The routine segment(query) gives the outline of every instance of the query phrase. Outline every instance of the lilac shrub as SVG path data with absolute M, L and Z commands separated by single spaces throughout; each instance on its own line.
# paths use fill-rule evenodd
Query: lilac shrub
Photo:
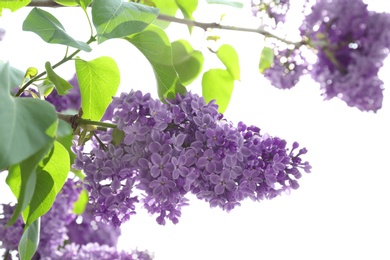
M 294 143 L 292 149 L 287 148 L 286 140 L 260 133 L 260 129 L 254 126 L 247 126 L 241 122 L 235 126 L 218 113 L 218 107 L 214 102 L 206 103 L 203 97 L 190 93 L 183 96 L 177 95 L 176 99 L 164 103 L 138 91 L 132 91 L 113 98 L 114 111 L 112 121 L 118 128 L 97 134 L 99 140 L 93 138 L 91 148 L 74 146 L 73 149 L 77 156 L 74 167 L 85 172 L 85 182 L 96 219 L 119 226 L 130 218 L 139 202 L 149 213 L 157 215 L 156 221 L 163 226 L 167 220 L 177 223 L 183 206 L 188 204 L 186 193 L 195 194 L 198 199 L 205 200 L 213 207 L 217 206 L 229 212 L 244 199 L 249 198 L 254 200 L 271 199 L 285 191 L 299 187 L 297 181 L 301 176 L 301 169 L 309 173 L 311 168 L 308 162 L 303 162 L 301 156 L 306 153 L 306 149 L 297 150 L 299 143 Z M 138 189 L 142 196 L 134 190 Z

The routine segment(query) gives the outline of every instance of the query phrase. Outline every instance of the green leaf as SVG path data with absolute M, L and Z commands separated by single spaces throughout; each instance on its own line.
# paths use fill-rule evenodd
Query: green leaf
M 47 102 L 42 100 L 30 98 L 15 98 L 10 95 L 10 90 L 14 87 L 11 83 L 11 79 L 8 63 L 0 71 L 0 134 L 0 170 L 8 166 L 19 163 L 37 152 L 53 140 L 58 121 L 56 112 L 53 106 Z
M 230 73 L 234 80 L 240 80 L 240 70 L 238 54 L 237 53 L 233 47 L 227 44 L 221 45 L 216 54 L 218 57 L 223 63 L 226 67 L 227 69 Z
M 170 42 L 164 30 L 154 25 L 151 25 L 143 31 L 126 38 L 126 39 L 141 51 L 152 65 L 157 80 L 158 94 L 163 101 L 165 97 L 174 98 L 178 92 L 184 94 L 186 90 L 181 83 L 173 65 L 172 58 L 172 50 Z
M 204 57 L 200 51 L 195 51 L 190 44 L 186 40 L 182 39 L 176 41 L 172 43 L 173 64 L 176 70 L 183 85 L 186 86 L 190 84 L 194 80 L 198 77 L 201 72 L 203 67 Z
M 179 8 L 177 4 L 176 5 L 176 0 L 153 0 L 153 2 L 158 9 L 159 9 L 160 13 L 165 14 L 171 16 L 175 16 Z M 153 24 L 163 29 L 165 29 L 169 26 L 170 22 L 158 20 L 159 19 L 155 20 Z
M 7 225 L 12 225 L 18 218 L 21 213 L 28 205 L 33 197 L 35 192 L 35 188 L 37 180 L 36 168 L 39 163 L 44 157 L 50 149 L 53 143 L 48 144 L 36 153 L 19 164 L 14 165 L 10 167 L 6 182 L 15 196 L 17 197 L 18 203 L 12 216 Z
M 0 91 L 1 93 L 1 88 L 7 88 L 6 84 L 9 84 L 9 90 L 11 91 L 22 83 L 24 76 L 24 72 L 20 70 L 10 66 L 8 62 L 6 63 L 0 61 L 0 72 L 4 70 L 5 70 L 8 75 L 7 79 L 1 77 L 0 80 Z
M 63 26 L 54 16 L 47 12 L 41 9 L 35 7 L 31 11 L 23 23 L 23 30 L 33 32 L 39 35 L 45 42 L 56 44 L 60 44 L 76 48 L 87 52 L 91 51 L 90 46 L 86 43 L 81 41 L 77 41 L 67 34 Z
M 11 0 L 1 0 L 0 3 L 0 17 L 2 14 L 2 10 L 5 9 L 9 9 L 13 12 L 23 7 L 28 5 L 31 1 L 32 0 L 17 0 L 19 1 Z
M 100 57 L 90 62 L 79 59 L 76 60 L 76 72 L 81 94 L 81 101 L 83 112 L 83 117 L 92 120 L 100 120 L 104 114 L 106 109 L 112 100 L 112 97 L 116 94 L 120 81 L 120 74 L 119 69 L 113 59 L 109 57 Z
M 196 9 L 198 5 L 198 0 L 175 0 L 178 7 L 179 7 L 185 18 L 193 20 L 193 18 L 192 14 Z
M 23 213 L 23 215 L 26 220 L 26 225 L 28 226 L 38 218 L 48 212 L 52 205 L 58 193 L 59 193 L 65 182 L 70 169 L 70 160 L 68 151 L 58 142 L 54 142 L 52 149 L 43 161 L 43 165 L 39 166 L 36 171 L 37 179 L 35 187 L 35 191 L 29 205 Z
M 198 5 L 198 0 L 176 0 L 176 3 L 185 18 L 192 20 L 194 20 L 193 13 L 196 9 Z M 191 34 L 193 26 L 188 26 L 189 31 Z
M 93 23 L 97 31 L 98 43 L 101 43 L 108 39 L 115 38 L 122 38 L 142 31 L 151 23 L 156 19 L 159 12 L 159 9 L 131 2 L 124 2 L 121 0 L 95 0 L 92 4 L 92 17 Z
M 46 97 L 51 93 L 54 88 L 54 84 L 49 80 L 48 79 L 44 79 L 38 86 L 37 84 L 38 92 L 40 97 Z
M 238 8 L 242 8 L 243 7 L 243 3 L 235 1 L 223 0 L 207 0 L 205 1 L 209 4 L 219 4 L 226 5 Z
M 28 260 L 32 259 L 33 256 L 37 249 L 39 243 L 40 235 L 40 219 L 38 219 L 25 229 L 20 241 L 19 242 L 18 249 L 20 257 L 21 260 Z
M 261 53 L 259 65 L 259 70 L 262 75 L 265 71 L 267 69 L 271 67 L 274 61 L 274 54 L 273 49 L 268 47 L 264 47 Z
M 84 12 L 90 4 L 91 4 L 92 0 L 75 0 L 78 4 L 79 5 L 84 9 Z
M 202 80 L 202 94 L 207 102 L 211 101 L 211 100 L 215 99 L 219 107 L 218 110 L 220 113 L 224 113 L 230 101 L 230 100 L 234 86 L 234 79 L 228 71 L 220 69 L 213 69 L 204 73 Z
M 78 200 L 74 203 L 73 208 L 73 213 L 79 215 L 83 214 L 87 205 L 88 201 L 88 193 L 83 189 L 80 194 Z
M 52 68 L 50 62 L 46 62 L 45 64 L 45 68 L 47 73 L 48 79 L 54 84 L 59 95 L 64 95 L 68 94 L 69 90 L 73 88 L 73 86 L 66 80 L 57 75 Z
M 71 6 L 77 6 L 78 4 L 76 0 L 55 0 L 53 1 L 61 5 L 70 7 Z

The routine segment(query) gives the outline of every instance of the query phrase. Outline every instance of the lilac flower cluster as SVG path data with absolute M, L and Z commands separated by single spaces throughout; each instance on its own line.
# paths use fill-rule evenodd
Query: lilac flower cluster
M 24 223 L 22 219 L 20 218 L 15 222 L 13 226 L 8 227 L 7 224 L 11 218 L 14 211 L 15 207 L 14 205 L 6 204 L 1 204 L 0 207 L 0 249 L 8 250 L 9 251 L 13 251 L 17 250 L 19 241 L 23 233 Z M 6 255 L 1 258 L 7 260 Z
M 159 100 L 152 99 L 148 93 L 144 95 L 139 91 L 132 91 L 113 98 L 114 114 L 112 122 L 117 124 L 117 129 L 98 134 L 100 140 L 93 139 L 92 148 L 72 147 L 77 156 L 74 167 L 85 171 L 86 188 L 89 192 L 96 219 L 118 226 L 135 213 L 136 204 L 140 201 L 150 214 L 157 214 L 157 223 L 164 225 L 167 218 L 176 224 L 181 214 L 181 207 L 187 204 L 186 193 L 193 193 L 200 199 L 207 201 L 213 207 L 218 206 L 228 211 L 239 205 L 242 199 L 251 198 L 255 200 L 270 199 L 291 188 L 295 189 L 299 187 L 297 181 L 301 176 L 300 169 L 310 172 L 310 163 L 302 161 L 301 156 L 306 153 L 306 149 L 300 149 L 297 153 L 298 143 L 294 143 L 290 152 L 285 141 L 279 138 L 260 134 L 260 129 L 254 126 L 247 126 L 242 122 L 235 126 L 218 113 L 215 102 L 206 103 L 204 99 L 195 94 L 188 93 L 184 96 L 177 95 L 176 99 L 163 103 Z M 139 200 L 134 193 L 134 187 L 143 192 L 143 198 Z M 118 142 L 119 133 L 123 134 L 123 140 Z
M 134 259 L 145 260 L 149 260 L 153 258 L 148 252 L 135 250 L 131 252 L 122 251 L 118 251 L 116 247 L 120 231 L 107 225 L 93 221 L 88 208 L 84 214 L 78 217 L 73 212 L 73 204 L 77 200 L 81 190 L 81 182 L 75 182 L 74 180 L 68 179 L 49 212 L 42 217 L 41 222 L 40 239 L 38 249 L 32 260 L 43 259 L 50 259 L 54 260 L 67 259 L 78 259 L 82 260 L 91 259 L 117 259 L 130 260 Z M 0 247 L 11 252 L 16 251 L 23 231 L 24 223 L 20 217 L 15 224 L 9 227 L 5 226 L 16 207 L 2 204 L 4 217 L 0 219 Z
M 269 1 L 259 0 L 252 0 L 251 3 L 253 15 L 256 17 L 262 16 L 262 13 L 266 14 L 266 15 L 274 20 L 276 26 L 279 22 L 284 23 L 286 20 L 286 15 L 288 11 L 290 8 L 290 1 L 288 0 L 273 0 Z
M 295 86 L 298 82 L 300 77 L 307 72 L 308 64 L 305 59 L 297 49 L 289 50 L 290 49 L 278 50 L 274 50 L 278 53 L 275 54 L 274 62 L 271 67 L 264 71 L 264 75 L 271 83 L 274 86 L 281 89 L 289 89 Z
M 376 111 L 381 108 L 383 97 L 383 82 L 378 76 L 379 69 L 383 66 L 383 60 L 388 56 L 390 45 L 390 30 L 384 29 L 390 27 L 390 14 L 367 11 L 367 5 L 360 0 L 317 0 L 311 8 L 311 13 L 306 16 L 300 28 L 301 35 L 304 40 L 292 51 L 279 50 L 275 48 L 277 55 L 274 65 L 265 71 L 265 77 L 269 79 L 274 86 L 285 89 L 294 86 L 298 81 L 301 75 L 308 73 L 319 83 L 325 99 L 337 97 L 346 102 L 348 106 L 355 107 L 363 111 Z M 309 47 L 316 53 L 317 61 L 313 64 L 309 64 L 304 57 L 309 54 L 303 51 L 302 45 Z
M 378 77 L 378 72 L 389 52 L 390 44 L 390 30 L 385 29 L 390 27 L 390 14 L 372 12 L 367 10 L 367 5 L 360 0 L 335 0 L 331 1 L 319 0 L 312 8 L 312 12 L 307 16 L 301 27 L 301 34 L 307 36 L 313 42 L 326 42 L 326 46 L 316 46 L 318 51 L 318 60 L 311 72 L 313 79 L 319 82 L 326 98 L 330 99 L 336 96 L 343 100 L 350 106 L 356 107 L 364 111 L 376 111 L 381 108 L 383 96 L 383 83 Z

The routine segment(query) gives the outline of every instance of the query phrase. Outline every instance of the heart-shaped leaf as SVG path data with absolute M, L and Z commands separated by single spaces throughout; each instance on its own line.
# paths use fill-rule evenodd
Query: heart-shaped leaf
M 178 92 L 184 94 L 186 90 L 181 83 L 172 62 L 172 49 L 168 38 L 163 29 L 151 24 L 148 28 L 141 32 L 126 38 L 126 39 L 141 51 L 152 65 L 157 80 L 158 94 L 163 101 L 165 97 L 174 98 Z
M 112 58 L 103 56 L 89 62 L 79 59 L 76 60 L 76 72 L 80 88 L 81 98 L 81 103 L 83 111 L 83 117 L 87 119 L 96 120 L 100 120 L 104 114 L 106 109 L 111 102 L 113 97 L 116 93 L 120 82 L 120 72 L 115 62 Z
M 219 107 L 218 110 L 220 113 L 224 113 L 230 101 L 230 100 L 234 86 L 234 80 L 232 76 L 228 71 L 221 69 L 213 69 L 204 73 L 202 80 L 202 94 L 207 102 L 211 100 L 215 99 Z
M 53 106 L 49 103 L 42 100 L 30 98 L 15 98 L 10 95 L 10 90 L 14 87 L 11 83 L 11 73 L 7 63 L 0 71 L 0 123 L 0 134 L 0 168 L 2 169 L 8 166 L 19 163 L 34 154 L 41 149 L 47 144 L 52 142 L 54 137 L 58 121 L 56 112 Z
M 101 43 L 108 39 L 115 38 L 122 38 L 142 31 L 157 18 L 159 11 L 158 9 L 140 4 L 129 2 L 125 2 L 121 0 L 112 0 L 108 1 L 104 0 L 95 0 L 92 4 L 92 20 L 97 32 L 98 43 Z
M 234 80 L 240 80 L 240 70 L 238 54 L 232 46 L 227 44 L 223 44 L 218 50 L 216 54 L 217 54 L 218 57 L 223 63 L 232 76 Z
M 77 41 L 67 34 L 63 26 L 54 16 L 47 12 L 41 9 L 37 8 L 33 8 L 25 20 L 23 24 L 23 30 L 33 32 L 39 35 L 45 42 L 56 44 L 60 44 L 76 48 L 87 52 L 92 51 L 90 47 L 86 42 Z
M 190 44 L 186 40 L 182 39 L 176 41 L 172 43 L 172 47 L 173 63 L 176 70 L 183 85 L 186 86 L 190 84 L 194 80 L 198 77 L 202 70 L 203 66 L 204 59 L 203 54 L 199 51 L 195 51 Z

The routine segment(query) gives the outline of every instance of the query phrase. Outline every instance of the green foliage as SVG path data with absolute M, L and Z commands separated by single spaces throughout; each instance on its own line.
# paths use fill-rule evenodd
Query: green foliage
M 265 71 L 267 69 L 271 67 L 274 61 L 274 54 L 273 49 L 268 47 L 264 47 L 261 53 L 259 65 L 259 70 L 262 75 Z
M 158 14 L 158 9 L 140 4 L 128 2 L 124 2 L 121 0 L 112 0 L 108 1 L 104 0 L 95 0 L 92 4 L 92 17 L 93 23 L 97 31 L 98 43 L 101 43 L 108 39 L 115 38 L 122 38 L 142 31 L 151 23 L 155 20 Z
M 41 9 L 37 8 L 33 8 L 25 20 L 23 24 L 23 30 L 33 32 L 40 36 L 45 42 L 56 44 L 60 44 L 76 48 L 87 52 L 92 51 L 90 47 L 87 43 L 75 40 L 65 32 L 63 25 L 51 14 Z
M 208 4 L 219 4 L 226 5 L 238 8 L 242 8 L 243 7 L 243 3 L 235 1 L 225 0 L 206 0 Z
M 17 0 L 19 1 L 11 0 L 1 0 L 0 3 L 0 17 L 2 14 L 2 10 L 4 9 L 8 9 L 12 11 L 13 12 L 23 7 L 28 5 L 29 4 L 31 0 Z
M 185 18 L 193 20 L 193 16 L 192 15 L 193 13 L 196 9 L 198 5 L 198 1 L 196 0 L 176 0 L 176 3 L 179 8 L 183 14 L 183 15 Z
M 49 143 L 30 157 L 23 161 L 19 164 L 14 165 L 10 167 L 6 182 L 15 196 L 17 198 L 18 202 L 11 218 L 8 223 L 9 226 L 14 223 L 18 218 L 20 214 L 24 211 L 31 201 L 34 195 L 36 185 L 37 177 L 36 168 L 39 163 L 44 157 L 50 149 L 53 143 Z
M 39 243 L 40 219 L 37 219 L 36 221 L 31 224 L 33 225 L 28 226 L 25 230 L 19 243 L 18 248 L 19 253 L 20 257 L 21 260 L 30 260 L 33 256 L 37 249 Z
M 172 50 L 170 42 L 164 31 L 160 28 L 151 24 L 148 28 L 141 32 L 130 36 L 126 38 L 126 39 L 141 51 L 152 65 L 157 80 L 158 94 L 161 100 L 167 97 L 170 98 L 174 98 L 177 93 L 185 93 L 186 90 L 180 81 L 172 62 Z
M 0 121 L 2 122 L 0 125 L 0 148 L 0 169 L 19 163 L 37 152 L 53 140 L 58 121 L 56 111 L 52 105 L 45 101 L 29 98 L 15 98 L 10 95 L 10 91 L 14 87 L 11 83 L 11 73 L 7 64 L 0 70 Z
M 116 93 L 120 82 L 120 73 L 115 61 L 112 58 L 104 56 L 88 62 L 80 59 L 76 59 L 76 72 L 81 94 L 81 104 L 83 111 L 83 117 L 92 120 L 100 120 L 104 114 L 106 109 L 111 102 L 113 97 Z
M 58 142 L 55 142 L 51 150 L 39 165 L 36 171 L 37 179 L 35 187 L 35 191 L 29 205 L 23 213 L 24 218 L 27 226 L 33 222 L 39 217 L 45 214 L 51 207 L 57 195 L 60 191 L 65 182 L 70 169 L 70 163 L 68 151 Z
M 224 113 L 230 101 L 231 96 L 234 88 L 234 80 L 240 80 L 240 69 L 238 55 L 234 48 L 230 45 L 224 44 L 216 52 L 217 56 L 222 62 L 225 66 L 227 70 L 219 69 L 212 69 L 204 73 L 202 80 L 202 93 L 206 101 L 214 99 L 219 106 L 218 110 L 220 113 Z
M 68 90 L 72 89 L 73 87 L 70 83 L 56 74 L 51 66 L 50 62 L 46 62 L 45 64 L 45 68 L 47 73 L 48 78 L 54 85 L 59 95 L 64 95 L 68 93 Z
M 236 80 L 240 80 L 240 70 L 238 54 L 232 46 L 227 44 L 221 45 L 216 54 L 218 57 L 223 63 L 235 81 Z
M 186 86 L 190 84 L 194 80 L 198 77 L 202 70 L 203 66 L 204 59 L 203 54 L 199 51 L 194 50 L 190 44 L 186 40 L 182 39 L 174 42 L 173 41 L 171 47 L 172 45 L 173 64 L 176 70 L 183 85 Z
M 212 69 L 204 73 L 202 80 L 202 94 L 207 102 L 208 102 L 214 98 L 219 106 L 218 110 L 220 113 L 224 113 L 229 103 L 234 86 L 234 80 L 230 73 L 226 70 L 220 69 Z
M 0 74 L 4 69 L 4 71 L 2 75 L 6 75 L 5 78 L 1 77 L 0 80 L 0 91 L 1 93 L 1 88 L 7 88 L 6 84 L 10 85 L 8 86 L 10 91 L 11 90 L 15 87 L 19 86 L 21 84 L 24 77 L 24 73 L 20 70 L 12 67 L 7 63 L 0 61 Z
M 175 0 L 153 0 L 153 2 L 154 6 L 158 8 L 160 12 L 161 13 L 166 15 L 175 16 L 179 8 Z M 153 23 L 163 29 L 165 29 L 169 26 L 170 22 L 158 20 L 157 20 Z
M 88 201 L 88 194 L 86 190 L 82 190 L 77 201 L 74 203 L 73 208 L 73 213 L 79 215 L 83 214 L 87 205 Z

